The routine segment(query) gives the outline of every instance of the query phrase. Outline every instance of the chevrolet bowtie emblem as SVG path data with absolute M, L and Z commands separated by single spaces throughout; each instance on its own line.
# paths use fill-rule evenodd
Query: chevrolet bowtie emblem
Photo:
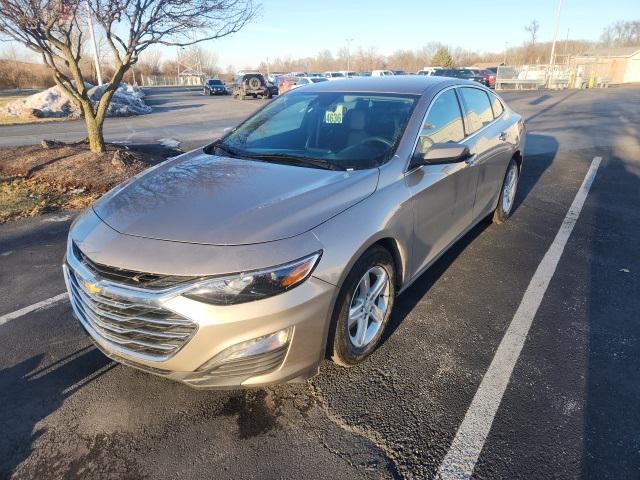
M 84 284 L 85 288 L 89 294 L 96 294 L 100 292 L 100 288 L 94 283 L 87 282 Z

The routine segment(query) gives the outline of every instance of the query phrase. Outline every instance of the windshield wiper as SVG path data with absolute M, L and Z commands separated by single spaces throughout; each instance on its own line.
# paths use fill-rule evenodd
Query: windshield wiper
M 311 158 L 307 157 L 281 153 L 275 154 L 255 154 L 245 155 L 246 158 L 254 159 L 262 161 L 283 161 L 319 168 L 329 170 L 339 170 L 344 171 L 346 168 L 324 159 Z
M 220 150 L 224 152 L 229 156 L 235 158 L 241 158 L 243 157 L 242 153 L 235 149 L 226 145 L 220 140 L 214 142 L 212 146 L 214 150 Z

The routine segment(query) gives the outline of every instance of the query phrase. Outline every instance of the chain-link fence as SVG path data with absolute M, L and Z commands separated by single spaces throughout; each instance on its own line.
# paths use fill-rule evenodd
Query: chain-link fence
M 144 87 L 153 86 L 204 86 L 205 76 L 169 76 L 147 75 L 140 75 L 135 77 L 139 85 Z

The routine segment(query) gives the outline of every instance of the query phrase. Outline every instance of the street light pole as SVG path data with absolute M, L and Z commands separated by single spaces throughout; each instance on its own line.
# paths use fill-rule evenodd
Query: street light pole
M 508 42 L 505 42 L 504 53 L 503 65 L 506 66 L 507 62 L 507 54 Z
M 557 39 L 559 31 L 560 16 L 563 0 L 558 0 L 558 3 L 556 13 L 556 20 L 554 36 L 552 44 L 549 64 L 550 66 L 550 73 L 548 79 L 548 86 L 550 85 L 551 77 L 553 74 L 553 70 L 555 62 L 555 52 Z
M 348 38 L 347 40 L 346 38 L 347 48 L 347 72 L 351 71 L 350 70 L 350 45 L 353 40 L 353 38 Z
M 90 36 L 91 37 L 93 54 L 96 70 L 96 74 L 98 85 L 102 85 L 102 74 L 99 59 L 96 41 L 93 27 L 93 23 L 90 6 L 87 1 L 88 24 Z

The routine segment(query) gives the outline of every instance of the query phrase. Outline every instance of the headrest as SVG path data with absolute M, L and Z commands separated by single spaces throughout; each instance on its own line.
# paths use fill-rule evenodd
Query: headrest
M 366 113 L 362 111 L 356 110 L 352 110 L 350 117 L 350 123 L 349 128 L 352 130 L 364 130 L 365 127 Z

